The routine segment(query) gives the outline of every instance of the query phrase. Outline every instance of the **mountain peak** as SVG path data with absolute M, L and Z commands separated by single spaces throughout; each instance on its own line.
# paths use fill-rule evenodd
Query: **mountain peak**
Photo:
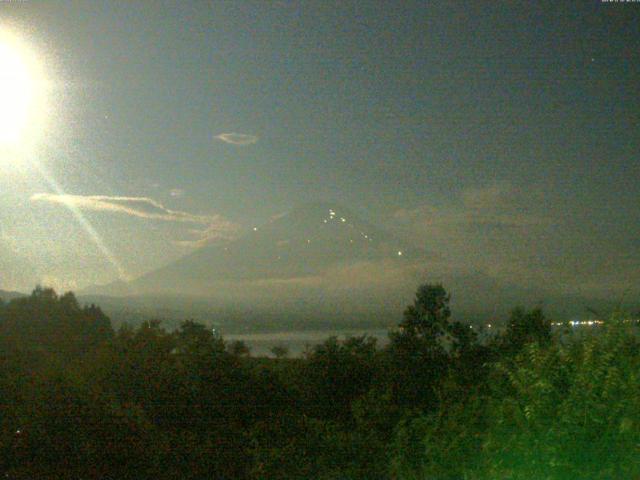
M 291 209 L 288 213 L 281 217 L 293 216 L 294 217 L 303 215 L 313 216 L 315 217 L 320 216 L 323 218 L 332 215 L 338 215 L 342 216 L 349 215 L 353 215 L 352 211 L 337 202 L 325 201 L 308 201 L 300 204 Z
M 302 204 L 262 225 L 254 228 L 235 240 L 221 245 L 208 245 L 155 272 L 151 272 L 134 282 L 140 291 L 168 290 L 178 288 L 187 289 L 191 286 L 219 286 L 221 282 L 281 280 L 319 278 L 332 268 L 345 268 L 359 264 L 375 262 L 405 262 L 427 257 L 425 253 L 409 246 L 394 234 L 361 219 L 349 209 L 336 202 L 314 201 Z

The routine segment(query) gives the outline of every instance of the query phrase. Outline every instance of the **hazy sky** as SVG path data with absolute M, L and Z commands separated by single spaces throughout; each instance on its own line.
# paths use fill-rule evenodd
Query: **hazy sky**
M 0 26 L 36 57 L 46 83 L 47 116 L 26 161 L 17 161 L 5 150 L 0 158 L 0 266 L 5 272 L 0 288 L 23 288 L 36 278 L 60 287 L 74 287 L 142 274 L 210 240 L 232 237 L 310 198 L 341 202 L 382 226 L 396 230 L 441 253 L 440 263 L 456 271 L 481 271 L 510 282 L 550 284 L 563 291 L 616 291 L 640 286 L 640 5 L 587 2 L 270 2 L 170 2 L 21 1 L 0 3 Z

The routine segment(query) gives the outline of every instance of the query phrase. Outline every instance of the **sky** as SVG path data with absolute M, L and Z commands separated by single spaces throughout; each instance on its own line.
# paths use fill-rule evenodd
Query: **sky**
M 26 1 L 0 2 L 0 38 L 27 63 L 36 95 L 21 137 L 0 149 L 0 289 L 28 289 L 36 281 L 64 289 L 138 277 L 210 242 L 231 239 L 306 201 L 325 200 L 349 207 L 373 223 L 403 235 L 438 254 L 438 268 L 465 273 L 481 272 L 506 283 L 550 286 L 559 292 L 616 295 L 640 291 L 640 261 L 640 4 L 597 2 L 248 2 L 60 2 Z M 0 129 L 18 123 L 19 107 L 11 114 L 0 114 Z

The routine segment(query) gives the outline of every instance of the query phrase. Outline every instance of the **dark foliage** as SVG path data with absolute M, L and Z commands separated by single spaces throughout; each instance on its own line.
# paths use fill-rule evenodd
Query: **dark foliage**
M 124 326 L 116 332 L 98 306 L 81 307 L 72 293 L 59 296 L 50 289 L 37 288 L 31 296 L 0 304 L 0 475 L 16 479 L 396 479 L 584 478 L 589 479 L 634 478 L 640 475 L 637 447 L 640 443 L 640 359 L 638 339 L 631 323 L 612 325 L 598 334 L 556 339 L 541 309 L 514 309 L 504 331 L 481 342 L 471 326 L 451 319 L 450 297 L 442 285 L 422 285 L 387 347 L 379 348 L 372 337 L 329 338 L 299 358 L 288 358 L 286 347 L 273 348 L 274 358 L 253 358 L 244 342 L 227 343 L 201 324 L 186 320 L 176 331 L 166 331 L 159 322 L 146 322 L 135 328 Z

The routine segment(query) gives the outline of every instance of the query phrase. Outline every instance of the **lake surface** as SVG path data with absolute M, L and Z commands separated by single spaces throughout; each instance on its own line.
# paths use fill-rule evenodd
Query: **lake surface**
M 228 334 L 224 335 L 224 340 L 229 341 L 240 340 L 246 343 L 250 347 L 252 356 L 262 356 L 267 355 L 272 356 L 271 349 L 276 346 L 283 346 L 288 348 L 290 356 L 300 356 L 308 347 L 321 343 L 332 335 L 342 339 L 352 336 L 358 336 L 367 335 L 376 338 L 379 346 L 384 346 L 388 341 L 388 329 L 342 329 L 338 330 L 321 330 L 299 331 L 276 332 L 262 333 Z

